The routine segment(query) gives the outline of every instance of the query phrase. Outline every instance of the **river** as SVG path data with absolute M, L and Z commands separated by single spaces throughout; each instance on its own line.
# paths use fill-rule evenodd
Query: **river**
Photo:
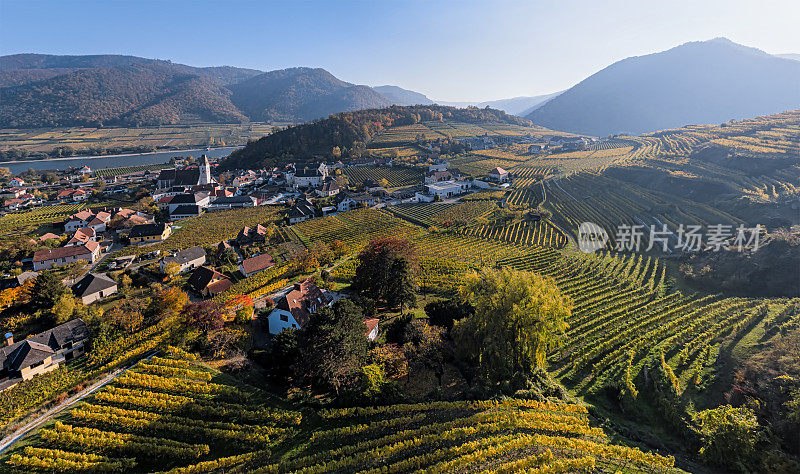
M 168 163 L 172 157 L 186 157 L 191 156 L 198 157 L 203 154 L 213 158 L 225 157 L 239 147 L 224 147 L 208 150 L 202 149 L 182 150 L 148 153 L 77 157 L 37 160 L 0 162 L 0 167 L 8 167 L 13 175 L 30 169 L 39 170 L 65 170 L 71 167 L 81 167 L 87 164 L 92 170 L 153 164 Z

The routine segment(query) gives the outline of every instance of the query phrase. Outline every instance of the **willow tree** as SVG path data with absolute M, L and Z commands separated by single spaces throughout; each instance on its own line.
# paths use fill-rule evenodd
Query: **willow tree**
M 475 309 L 474 314 L 454 324 L 453 336 L 461 353 L 476 360 L 484 376 L 491 380 L 505 379 L 517 372 L 528 373 L 538 367 L 545 367 L 547 352 L 558 345 L 568 326 L 565 321 L 570 315 L 571 301 L 562 294 L 552 279 L 532 273 L 505 269 L 485 269 L 480 272 L 469 275 L 461 289 L 462 295 Z

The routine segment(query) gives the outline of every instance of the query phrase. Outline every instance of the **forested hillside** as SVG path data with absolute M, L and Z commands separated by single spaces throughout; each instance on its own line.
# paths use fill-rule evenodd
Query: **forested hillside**
M 498 110 L 470 108 L 463 109 L 441 106 L 393 106 L 383 109 L 374 109 L 340 113 L 323 120 L 288 128 L 250 143 L 244 148 L 236 151 L 222 164 L 222 168 L 255 168 L 275 165 L 279 157 L 293 157 L 308 158 L 314 154 L 330 156 L 334 147 L 339 149 L 340 156 L 346 157 L 363 149 L 366 143 L 379 132 L 393 126 L 410 125 L 423 121 L 434 121 L 453 120 L 469 123 L 503 123 L 519 125 L 528 124 L 525 120 Z

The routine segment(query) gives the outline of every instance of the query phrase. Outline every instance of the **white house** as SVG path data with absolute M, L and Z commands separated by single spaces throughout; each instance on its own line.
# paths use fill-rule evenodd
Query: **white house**
M 381 200 L 377 197 L 366 193 L 362 193 L 356 194 L 339 195 L 340 197 L 337 203 L 337 209 L 341 212 L 347 211 L 363 207 L 372 207 L 378 204 Z
M 268 317 L 269 332 L 276 335 L 285 329 L 299 329 L 309 322 L 311 315 L 323 307 L 331 304 L 333 299 L 328 292 L 317 287 L 312 280 L 308 279 L 302 282 L 295 283 L 291 290 L 275 302 L 275 307 Z
M 190 270 L 200 267 L 206 263 L 206 252 L 201 246 L 194 246 L 178 252 L 173 255 L 162 258 L 159 265 L 162 273 L 165 273 L 166 267 L 172 263 L 179 265 L 179 273 L 183 273 Z
M 496 182 L 500 183 L 505 182 L 509 180 L 509 173 L 501 167 L 496 167 L 490 171 L 488 175 L 489 179 Z
M 9 181 L 9 186 L 16 187 L 20 187 L 25 185 L 26 184 L 22 178 L 16 177 Z
M 90 241 L 83 244 L 42 250 L 35 252 L 33 259 L 33 265 L 34 271 L 39 271 L 49 269 L 55 266 L 60 266 L 72 263 L 78 260 L 85 260 L 92 264 L 100 257 L 100 245 L 96 242 Z
M 80 298 L 84 304 L 89 304 L 109 296 L 117 293 L 118 289 L 117 283 L 105 275 L 89 273 L 77 283 L 72 286 L 72 290 L 76 297 Z

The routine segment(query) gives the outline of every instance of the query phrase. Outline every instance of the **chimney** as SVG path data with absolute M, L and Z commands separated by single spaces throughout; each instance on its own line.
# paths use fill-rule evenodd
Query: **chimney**
M 13 333 L 9 332 L 7 332 L 4 337 L 5 337 L 7 345 L 8 346 L 10 346 L 14 344 Z

